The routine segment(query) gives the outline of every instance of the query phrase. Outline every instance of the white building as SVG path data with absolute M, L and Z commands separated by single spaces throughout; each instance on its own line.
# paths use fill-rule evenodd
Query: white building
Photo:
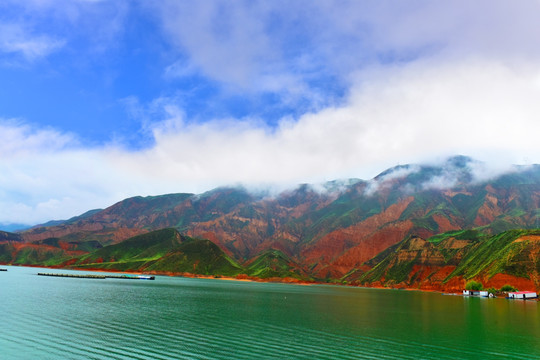
M 530 299 L 537 298 L 538 296 L 536 292 L 528 291 L 521 291 L 517 292 L 509 292 L 508 294 L 508 298 L 511 299 Z
M 486 290 L 463 290 L 463 295 L 468 296 L 473 296 L 488 297 L 488 291 Z

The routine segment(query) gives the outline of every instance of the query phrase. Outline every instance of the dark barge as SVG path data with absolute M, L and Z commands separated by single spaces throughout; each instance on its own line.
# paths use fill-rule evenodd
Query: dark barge
M 61 277 L 74 278 L 78 278 L 101 279 L 105 279 L 109 278 L 116 279 L 122 279 L 145 280 L 155 280 L 155 276 L 139 275 L 105 275 L 83 274 L 76 274 L 54 273 L 39 273 L 36 275 L 43 276 Z

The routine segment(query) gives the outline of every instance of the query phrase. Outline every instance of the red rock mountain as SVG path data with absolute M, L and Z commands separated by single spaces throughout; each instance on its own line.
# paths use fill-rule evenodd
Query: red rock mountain
M 26 243 L 42 242 L 50 238 L 56 238 L 63 243 L 82 245 L 88 249 L 118 243 L 135 235 L 172 226 L 188 236 L 208 239 L 215 243 L 239 263 L 246 263 L 268 250 L 279 250 L 302 268 L 303 272 L 320 279 L 341 278 L 378 254 L 410 236 L 426 239 L 434 235 L 448 231 L 483 227 L 483 232 L 495 234 L 509 229 L 538 227 L 540 200 L 540 166 L 516 167 L 512 172 L 483 181 L 476 176 L 483 165 L 466 157 L 449 158 L 442 166 L 412 165 L 395 167 L 382 173 L 370 181 L 352 180 L 330 182 L 320 186 L 301 185 L 295 189 L 276 195 L 253 193 L 241 188 L 219 188 L 203 194 L 171 194 L 159 196 L 129 198 L 103 210 L 94 210 L 75 218 L 48 226 L 35 227 L 20 234 Z

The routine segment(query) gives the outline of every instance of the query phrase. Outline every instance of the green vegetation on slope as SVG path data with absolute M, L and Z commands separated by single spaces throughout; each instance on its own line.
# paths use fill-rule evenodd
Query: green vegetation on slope
M 71 266 L 78 267 L 95 268 L 125 271 L 189 272 L 194 274 L 211 275 L 235 275 L 241 272 L 242 268 L 226 255 L 219 247 L 208 240 L 196 239 L 180 235 L 175 229 L 167 228 L 136 236 L 118 244 L 107 246 L 77 259 L 74 263 L 70 262 Z
M 438 244 L 445 240 L 452 238 L 459 240 L 463 240 L 478 241 L 486 237 L 487 236 L 478 230 L 474 229 L 467 229 L 463 230 L 450 231 L 445 233 L 434 235 L 426 240 L 435 244 Z
M 82 257 L 78 263 L 92 263 L 103 262 L 124 263 L 128 262 L 157 260 L 163 256 L 169 251 L 177 246 L 180 241 L 180 236 L 175 229 L 167 228 L 136 236 L 114 245 L 109 245 Z
M 510 230 L 488 238 L 480 243 L 474 250 L 465 255 L 463 259 L 454 271 L 449 275 L 448 279 L 458 275 L 463 277 L 469 279 L 484 273 L 490 277 L 498 273 L 503 273 L 519 277 L 529 278 L 528 274 L 535 271 L 534 265 L 531 261 L 531 252 L 533 248 L 529 242 L 514 242 L 517 238 L 527 235 L 540 235 L 540 230 Z
M 379 198 L 375 196 L 366 196 L 363 194 L 366 184 L 363 182 L 352 182 L 348 190 L 342 192 L 336 199 L 325 206 L 319 207 L 317 202 L 312 202 L 309 211 L 297 218 L 289 219 L 284 227 L 288 233 L 289 232 L 300 235 L 303 243 L 308 244 L 313 242 L 327 234 L 337 229 L 351 226 L 381 212 L 384 208 Z M 305 194 L 307 188 L 303 188 L 301 193 Z
M 383 280 L 386 282 L 397 283 L 401 283 L 407 279 L 414 265 L 418 263 L 424 249 L 413 245 L 413 243 L 417 238 L 410 236 L 401 242 L 384 251 L 375 257 L 378 260 L 367 262 L 374 265 L 374 267 L 359 277 L 358 281 L 361 283 L 370 283 Z M 397 255 L 400 253 L 405 253 L 408 255 L 406 260 L 400 260 Z
M 472 279 L 482 275 L 489 278 L 499 273 L 530 279 L 530 274 L 540 274 L 540 263 L 538 259 L 539 247 L 538 241 L 514 241 L 522 236 L 540 236 L 540 230 L 511 230 L 492 236 L 486 235 L 477 229 L 452 231 L 434 236 L 425 241 L 421 239 L 409 236 L 401 242 L 382 252 L 365 264 L 373 268 L 362 274 L 351 272 L 346 280 L 354 280 L 366 284 L 381 281 L 386 284 L 402 283 L 411 286 L 416 279 L 412 271 L 414 266 L 423 266 L 431 271 L 447 265 L 455 266 L 454 270 L 443 280 L 443 284 L 457 276 L 467 279 Z
M 41 247 L 37 246 L 23 246 L 17 249 L 13 244 L 7 243 L 2 243 L 0 246 L 0 263 L 16 265 L 30 265 L 53 266 L 57 265 L 71 258 L 71 256 L 66 254 L 64 250 L 59 247 L 45 246 Z
M 304 278 L 300 274 L 291 270 L 295 267 L 292 260 L 282 252 L 278 250 L 268 250 L 257 257 L 255 261 L 249 265 L 245 272 L 249 275 L 260 278 L 285 277 L 290 277 L 300 279 Z
M 242 271 L 242 267 L 229 257 L 215 244 L 208 240 L 195 239 L 186 237 L 179 247 L 144 269 L 148 271 L 190 272 L 189 273 L 205 275 L 218 275 L 233 276 L 238 274 Z

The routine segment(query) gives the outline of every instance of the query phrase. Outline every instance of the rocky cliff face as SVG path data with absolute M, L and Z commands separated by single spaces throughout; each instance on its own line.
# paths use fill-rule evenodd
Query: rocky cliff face
M 373 285 L 427 289 L 432 290 L 459 291 L 463 289 L 467 280 L 474 278 L 482 282 L 485 288 L 493 287 L 499 289 L 507 283 L 524 290 L 540 289 L 540 230 L 513 230 L 490 236 L 477 231 L 455 231 L 433 237 L 427 240 L 418 237 L 410 236 L 371 260 L 370 267 L 354 271 L 345 278 L 355 284 Z
M 517 168 L 511 173 L 484 181 L 477 180 L 474 175 L 479 164 L 468 158 L 456 157 L 439 166 L 400 166 L 386 171 L 370 181 L 352 180 L 328 183 L 321 187 L 305 185 L 275 196 L 251 193 L 241 188 L 221 188 L 202 194 L 174 194 L 151 197 L 137 197 L 124 200 L 106 209 L 88 214 L 54 226 L 35 228 L 20 234 L 26 242 L 35 242 L 54 237 L 68 243 L 80 243 L 91 242 L 105 245 L 118 243 L 135 235 L 171 226 L 189 236 L 208 239 L 217 244 L 225 253 L 241 263 L 247 263 L 268 250 L 278 250 L 301 267 L 303 272 L 318 278 L 339 279 L 389 247 L 410 236 L 423 239 L 448 231 L 483 227 L 482 232 L 494 234 L 510 229 L 536 227 L 538 223 L 540 202 L 540 166 Z M 438 253 L 427 251 L 420 258 L 440 259 Z M 424 276 L 419 272 L 417 278 Z M 436 274 L 429 279 L 437 278 Z

